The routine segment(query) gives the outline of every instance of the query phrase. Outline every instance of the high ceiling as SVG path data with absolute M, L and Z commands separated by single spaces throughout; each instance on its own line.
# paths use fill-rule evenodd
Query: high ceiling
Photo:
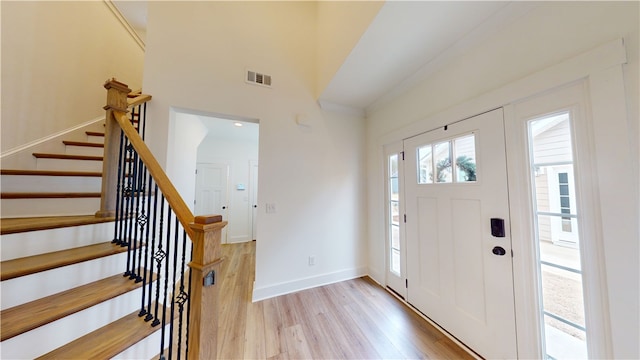
M 493 2 L 485 1 L 387 1 L 320 97 L 319 101 L 349 106 L 356 109 L 369 109 L 389 99 L 438 70 L 478 41 L 531 8 L 531 3 L 497 1 Z
M 533 6 L 531 2 L 483 1 L 387 1 L 377 15 L 318 99 L 321 104 L 333 104 L 363 112 L 376 107 L 432 74 L 474 45 L 478 41 L 529 10 Z M 146 1 L 113 1 L 134 28 L 142 33 L 143 38 L 146 28 Z

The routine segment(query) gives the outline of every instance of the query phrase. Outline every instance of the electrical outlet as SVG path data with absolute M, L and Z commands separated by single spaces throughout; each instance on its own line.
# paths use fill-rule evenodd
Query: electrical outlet
M 309 265 L 310 266 L 314 266 L 316 263 L 316 257 L 312 255 L 311 257 L 310 255 L 308 261 Z

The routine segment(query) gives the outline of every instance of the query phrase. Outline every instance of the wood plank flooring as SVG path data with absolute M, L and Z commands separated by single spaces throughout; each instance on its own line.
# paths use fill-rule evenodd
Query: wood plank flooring
M 469 354 L 369 278 L 365 277 L 311 289 L 258 302 L 252 303 L 251 298 L 255 264 L 255 242 L 241 244 L 223 245 L 223 252 L 227 259 L 222 268 L 223 279 L 220 290 L 220 314 L 218 336 L 218 359 L 454 359 L 474 359 Z

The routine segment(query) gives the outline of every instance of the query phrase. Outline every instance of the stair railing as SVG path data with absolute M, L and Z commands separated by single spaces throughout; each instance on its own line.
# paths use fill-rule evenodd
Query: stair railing
M 127 85 L 113 79 L 106 82 L 107 98 L 105 125 L 105 140 L 101 207 L 95 216 L 116 218 L 114 243 L 128 248 L 125 275 L 134 281 L 143 283 L 139 315 L 152 326 L 160 326 L 160 358 L 215 359 L 217 350 L 218 287 L 216 281 L 221 262 L 220 251 L 220 236 L 222 228 L 227 224 L 220 215 L 200 216 L 195 217 L 144 142 L 146 123 L 146 103 L 151 99 L 151 95 L 140 95 L 129 100 L 128 95 L 131 91 Z

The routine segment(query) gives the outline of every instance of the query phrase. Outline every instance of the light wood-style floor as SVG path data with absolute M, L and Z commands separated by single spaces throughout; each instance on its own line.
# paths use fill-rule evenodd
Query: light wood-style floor
M 222 268 L 223 280 L 220 290 L 220 316 L 218 338 L 218 359 L 471 359 L 472 357 L 397 299 L 367 277 L 351 280 L 252 303 L 251 298 L 255 264 L 255 242 L 241 244 L 223 245 L 223 252 L 227 259 Z

